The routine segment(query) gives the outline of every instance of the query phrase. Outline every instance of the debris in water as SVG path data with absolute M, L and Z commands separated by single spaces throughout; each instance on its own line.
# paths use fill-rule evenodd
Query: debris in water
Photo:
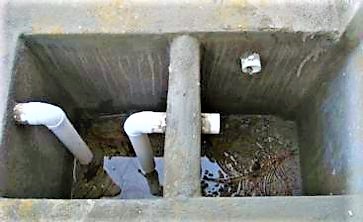
M 202 192 L 204 196 L 261 196 L 284 195 L 297 195 L 301 194 L 301 183 L 298 153 L 298 147 L 295 122 L 289 121 L 285 121 L 277 117 L 266 115 L 230 115 L 228 116 L 223 116 L 221 122 L 222 126 L 221 135 L 203 135 L 204 140 L 209 140 L 204 144 L 210 144 L 210 146 L 204 148 L 205 155 L 210 158 L 216 161 L 214 168 L 219 168 L 216 173 L 211 172 L 206 170 L 202 176 L 202 182 L 209 184 L 202 186 Z M 209 192 L 211 187 L 218 187 L 217 192 Z
M 77 164 L 74 173 L 74 182 L 72 188 L 72 198 L 100 198 L 106 196 L 117 196 L 121 191 L 120 187 L 115 183 L 104 169 L 104 158 L 106 155 L 109 159 L 114 156 L 135 156 L 131 145 L 126 135 L 123 130 L 122 126 L 129 115 L 120 114 L 120 115 L 103 116 L 80 121 L 80 130 L 82 136 L 94 155 L 94 158 L 91 164 L 87 165 L 83 165 Z M 150 135 L 150 139 L 156 156 L 163 155 L 162 146 L 159 145 L 163 143 L 163 136 L 159 134 L 160 135 Z
M 201 188 L 204 196 L 259 196 L 282 195 L 301 195 L 301 185 L 296 128 L 294 122 L 283 120 L 273 116 L 263 115 L 230 115 L 221 117 L 221 135 L 202 135 L 202 153 L 207 157 L 202 157 L 202 175 Z M 120 115 L 104 116 L 81 122 L 81 134 L 95 156 L 95 160 L 88 166 L 77 165 L 72 195 L 73 198 L 97 198 L 116 195 L 121 191 L 109 175 L 118 175 L 118 179 L 114 178 L 116 183 L 130 190 L 136 188 L 123 183 L 129 180 L 124 177 L 127 173 L 120 175 L 121 169 L 119 169 L 121 161 L 115 165 L 110 165 L 108 172 L 104 170 L 104 161 L 109 162 L 105 156 L 110 159 L 116 156 L 135 157 L 132 147 L 123 131 L 122 126 L 128 115 Z M 162 157 L 164 138 L 163 134 L 150 134 L 150 138 L 155 156 Z M 129 198 L 133 198 L 132 193 L 119 195 Z M 158 175 L 163 175 L 161 170 Z

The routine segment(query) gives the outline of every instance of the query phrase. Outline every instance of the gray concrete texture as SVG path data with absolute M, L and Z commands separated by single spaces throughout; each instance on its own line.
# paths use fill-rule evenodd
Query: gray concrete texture
M 175 197 L 182 196 L 186 197 L 201 196 L 200 181 L 201 164 L 200 160 L 201 156 L 201 104 L 200 87 L 201 83 L 200 78 L 200 44 L 198 40 L 190 36 L 184 35 L 175 38 L 171 44 L 170 49 L 169 82 L 169 86 L 167 104 L 167 112 L 164 155 L 165 161 L 165 174 L 164 197 Z
M 177 199 L 173 198 L 161 199 L 137 200 L 66 200 L 17 199 L 0 200 L 0 219 L 5 222 L 9 218 L 19 221 L 260 221 L 335 221 L 339 222 L 346 221 L 362 221 L 363 218 L 358 209 L 351 206 L 350 203 L 355 203 L 356 199 L 362 198 L 358 196 L 318 196 L 316 197 L 296 197 L 286 198 L 282 197 L 228 198 L 187 198 Z
M 36 100 L 61 105 L 75 122 L 80 115 L 128 112 L 134 110 L 144 110 L 165 111 L 167 104 L 169 53 L 172 39 L 185 33 L 197 38 L 201 45 L 201 108 L 203 112 L 220 112 L 226 114 L 272 114 L 296 121 L 298 125 L 301 169 L 304 195 L 350 194 L 363 192 L 362 174 L 363 118 L 360 113 L 363 108 L 363 59 L 361 42 L 363 13 L 359 1 L 326 0 L 322 1 L 255 1 L 249 0 L 231 1 L 144 1 L 113 0 L 101 1 L 81 0 L 63 1 L 8 0 L 0 2 L 0 127 L 0 195 L 5 197 L 28 198 L 68 198 L 72 176 L 72 157 L 56 139 L 43 127 L 17 127 L 12 120 L 12 108 L 15 102 Z M 357 211 L 350 212 L 350 207 L 363 206 L 360 198 L 341 197 L 297 198 L 265 199 L 256 199 L 249 209 L 245 201 L 254 199 L 207 200 L 203 199 L 169 200 L 125 202 L 114 208 L 108 208 L 111 216 L 124 210 L 138 216 L 136 209 L 146 208 L 147 214 L 139 213 L 143 219 L 157 212 L 171 212 L 179 218 L 198 219 L 199 208 L 206 202 L 212 201 L 205 209 L 217 218 L 221 208 L 233 213 L 231 220 L 241 217 L 243 212 L 256 217 L 257 205 L 264 205 L 265 215 L 272 215 L 275 204 L 288 210 L 281 212 L 283 216 L 274 219 L 309 219 L 299 214 L 302 210 L 318 216 L 310 219 L 346 220 Z M 95 217 L 94 210 L 117 202 L 69 201 L 58 200 L 56 208 L 53 201 L 3 199 L 0 217 L 16 219 L 22 212 L 24 206 L 28 213 L 25 218 L 42 218 L 40 210 L 59 209 L 92 209 L 88 211 L 80 210 L 85 217 Z M 255 51 L 260 54 L 262 62 L 262 72 L 254 76 L 242 75 L 238 58 L 247 51 Z M 74 216 L 61 212 L 57 220 L 65 220 Z

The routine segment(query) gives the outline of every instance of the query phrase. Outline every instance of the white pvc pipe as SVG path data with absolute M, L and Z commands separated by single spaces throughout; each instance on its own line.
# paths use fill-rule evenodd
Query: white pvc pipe
M 64 111 L 60 108 L 56 106 L 50 104 L 38 102 L 29 102 L 27 103 L 21 103 L 17 104 L 14 108 L 14 119 L 18 122 L 22 124 L 35 125 L 44 125 L 55 134 L 55 135 L 82 164 L 88 164 L 92 161 L 93 155 L 88 147 L 79 135 L 67 117 Z
M 201 124 L 202 130 L 201 130 L 203 134 L 219 134 L 220 132 L 220 114 L 216 113 L 202 113 L 201 116 Z
M 155 163 L 153 157 L 153 150 L 152 150 L 149 138 L 147 134 L 141 134 L 137 136 L 129 136 L 130 141 L 133 147 L 137 157 L 142 170 L 143 170 L 145 174 L 151 173 L 155 168 Z
M 135 113 L 128 117 L 124 124 L 124 130 L 128 136 L 136 154 L 139 161 L 141 167 L 145 174 L 150 173 L 155 170 L 155 164 L 154 162 L 152 149 L 147 133 L 164 133 L 166 126 L 166 112 L 160 112 L 144 111 L 142 112 Z M 220 114 L 212 113 L 214 114 L 202 114 L 202 133 L 207 134 L 218 134 L 220 130 Z
M 128 136 L 138 136 L 142 134 L 155 133 L 163 133 L 165 132 L 166 122 L 166 113 L 164 112 L 160 112 L 145 111 L 141 112 L 135 113 L 128 117 L 124 124 L 124 129 Z

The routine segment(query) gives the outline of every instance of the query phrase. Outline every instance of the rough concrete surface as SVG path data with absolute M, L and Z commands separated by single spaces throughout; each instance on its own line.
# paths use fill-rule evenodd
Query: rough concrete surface
M 40 100 L 57 104 L 65 108 L 72 120 L 76 120 L 80 110 L 87 110 L 91 113 L 108 114 L 142 109 L 165 110 L 166 103 L 170 42 L 177 35 L 188 34 L 196 38 L 201 44 L 201 98 L 202 110 L 230 114 L 273 114 L 297 121 L 303 190 L 303 194 L 313 195 L 355 193 L 362 193 L 362 141 L 363 119 L 361 114 L 363 97 L 362 84 L 362 23 L 363 13 L 360 0 L 304 0 L 300 1 L 210 0 L 189 1 L 165 0 L 68 0 L 3 0 L 0 4 L 0 196 L 10 194 L 15 197 L 69 198 L 73 159 L 60 143 L 47 131 L 41 128 L 19 128 L 13 124 L 11 110 L 15 101 Z M 230 220 L 289 221 L 293 220 L 362 221 L 361 215 L 363 203 L 361 196 L 321 196 L 315 197 L 223 199 L 213 198 L 209 199 L 199 198 L 121 201 L 107 200 L 46 200 L 0 199 L 0 220 L 6 220 L 112 220 L 116 219 L 155 220 Z M 247 51 L 257 51 L 261 55 L 262 71 L 260 75 L 246 76 L 240 72 L 239 56 Z
M 341 35 L 356 11 L 359 1 L 301 1 L 297 2 L 287 1 L 279 2 L 251 1 L 247 0 L 239 1 L 159 1 L 155 2 L 141 0 L 137 1 L 111 0 L 103 1 L 83 0 L 61 1 L 15 0 L 15 1 L 1 1 L 1 28 L 1 64 L 2 72 L 1 79 L 3 83 L 0 94 L 2 98 L 7 97 L 11 75 L 11 70 L 15 52 L 15 48 L 19 35 L 23 33 L 36 34 L 105 33 L 161 33 L 196 32 L 223 32 L 264 31 L 283 31 L 312 33 L 317 32 L 336 32 L 337 37 Z M 6 99 L 2 99 L 0 111 L 5 112 Z M 275 7 L 279 8 L 278 13 Z M 198 18 L 194 17 L 198 13 Z M 2 127 L 4 122 L 0 122 Z
M 201 131 L 201 106 L 200 87 L 201 83 L 200 78 L 200 41 L 190 36 L 185 35 L 175 38 L 171 44 L 170 49 L 169 86 L 167 104 L 167 108 L 164 156 L 165 160 L 164 187 L 164 197 L 192 197 L 201 195 L 200 184 Z
M 339 196 L 331 197 L 322 196 L 318 197 L 293 197 L 289 198 L 277 197 L 267 198 L 261 197 L 247 198 L 200 198 L 178 199 L 173 198 L 163 199 L 141 200 L 39 200 L 30 199 L 28 200 L 6 199 L 0 200 L 0 220 L 5 221 L 9 220 L 26 221 L 141 221 L 277 221 L 281 222 L 286 221 L 362 221 L 363 218 L 358 209 L 351 207 L 348 203 L 353 203 L 357 200 L 361 200 L 362 196 Z

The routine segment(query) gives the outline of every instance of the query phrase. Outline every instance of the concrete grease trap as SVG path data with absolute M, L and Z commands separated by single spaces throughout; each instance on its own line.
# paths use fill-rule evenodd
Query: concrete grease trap
M 0 126 L 0 220 L 101 220 L 217 220 L 265 220 L 290 221 L 295 220 L 362 221 L 361 210 L 363 183 L 362 156 L 363 132 L 363 65 L 361 39 L 363 15 L 359 1 L 332 1 L 295 3 L 288 1 L 261 3 L 246 1 L 214 1 L 210 3 L 199 1 L 189 4 L 174 1 L 148 4 L 143 1 L 77 1 L 73 4 L 60 3 L 56 5 L 15 0 L 7 5 L 6 36 L 0 31 L 0 43 L 5 41 L 8 45 L 0 55 L 0 71 L 4 72 L 4 87 L 0 87 Z M 79 21 L 70 21 L 72 11 L 83 16 Z
M 175 37 L 154 36 L 112 37 L 99 39 L 95 36 L 31 36 L 22 38 L 24 46 L 19 48 L 16 86 L 30 86 L 16 89 L 14 102 L 31 101 L 46 95 L 41 101 L 59 104 L 73 122 L 78 132 L 94 155 L 91 164 L 83 165 L 64 158 L 64 163 L 54 166 L 53 172 L 59 172 L 68 178 L 68 187 L 55 183 L 56 188 L 68 193 L 68 198 L 97 198 L 115 196 L 122 197 L 121 180 L 109 176 L 110 169 L 104 168 L 104 158 L 127 157 L 136 157 L 135 150 L 124 130 L 125 121 L 133 114 L 142 111 L 166 111 L 160 130 L 167 134 L 150 134 L 151 144 L 147 145 L 150 152 L 141 151 L 142 159 L 146 160 L 148 170 L 138 163 L 133 168 L 133 174 L 145 174 L 145 170 L 154 171 L 153 156 L 165 159 L 165 145 L 172 146 L 177 150 L 168 152 L 172 161 L 163 163 L 163 171 L 150 179 L 159 183 L 163 173 L 163 183 L 167 183 L 167 165 L 171 165 L 171 186 L 186 186 L 186 192 L 192 195 L 217 196 L 261 196 L 317 194 L 346 194 L 346 169 L 338 151 L 332 153 L 332 143 L 326 143 L 325 135 L 330 137 L 336 128 L 328 124 L 341 124 L 322 119 L 326 112 L 334 111 L 342 105 L 322 101 L 340 91 L 336 89 L 329 94 L 324 86 L 321 90 L 316 84 L 323 80 L 310 73 L 320 69 L 317 63 L 312 62 L 303 77 L 298 66 L 287 83 L 287 74 L 280 74 L 279 61 L 287 66 L 291 64 L 282 57 L 276 58 L 265 56 L 262 48 L 255 50 L 261 52 L 261 73 L 249 74 L 242 72 L 240 57 L 247 50 L 244 41 L 259 41 L 266 42 L 278 34 L 270 35 L 210 34 L 203 43 L 196 37 L 187 36 Z M 46 130 L 37 126 L 19 126 L 11 119 L 9 129 L 9 146 L 21 148 L 17 143 L 27 145 L 22 138 L 35 130 Z M 203 113 L 218 113 L 222 116 L 218 121 L 218 133 L 214 135 L 202 134 L 204 126 L 197 117 Z M 324 51 L 326 47 L 332 47 L 323 35 L 310 40 L 314 51 Z M 306 97 L 298 91 L 293 95 L 292 87 L 300 87 L 303 83 L 317 94 L 316 101 L 310 104 L 311 96 Z M 67 150 L 56 140 L 48 140 L 51 145 L 69 159 Z M 142 125 L 157 117 L 135 117 L 136 124 Z M 280 38 L 297 42 L 298 36 L 281 33 Z M 327 155 L 337 156 L 335 161 L 329 160 L 330 168 L 326 168 Z M 167 185 L 159 184 L 156 192 L 159 197 Z M 28 79 L 22 76 L 29 72 L 34 69 L 35 78 Z M 344 81 L 345 76 L 335 78 L 327 76 L 328 81 Z M 330 63 L 331 58 L 328 53 L 325 57 L 317 57 Z M 31 85 L 45 81 L 36 91 Z M 39 131 L 39 145 L 46 132 Z M 151 73 L 150 79 L 142 77 L 141 73 Z M 122 170 L 117 170 L 117 165 L 112 165 L 122 178 Z M 44 195 L 44 190 L 40 191 L 30 196 Z M 33 148 L 39 147 L 38 142 L 33 140 Z M 130 57 L 119 53 L 130 51 Z M 135 181 L 135 185 L 126 184 L 131 187 L 143 182 Z M 183 128 L 181 132 L 176 132 L 179 125 Z M 297 45 L 296 56 L 301 53 Z M 286 70 L 294 70 L 293 64 Z M 322 136 L 322 127 L 327 127 Z M 32 93 L 34 99 L 27 99 Z M 141 199 L 145 195 L 135 195 Z M 54 76 L 44 74 L 53 72 Z M 186 123 L 188 114 L 190 123 Z M 56 196 L 64 194 L 54 192 Z M 54 86 L 47 86 L 52 81 Z M 44 180 L 44 187 L 49 185 Z M 224 72 L 228 73 L 221 79 Z M 310 163 L 315 158 L 316 163 Z M 23 67 L 27 70 L 24 74 Z

